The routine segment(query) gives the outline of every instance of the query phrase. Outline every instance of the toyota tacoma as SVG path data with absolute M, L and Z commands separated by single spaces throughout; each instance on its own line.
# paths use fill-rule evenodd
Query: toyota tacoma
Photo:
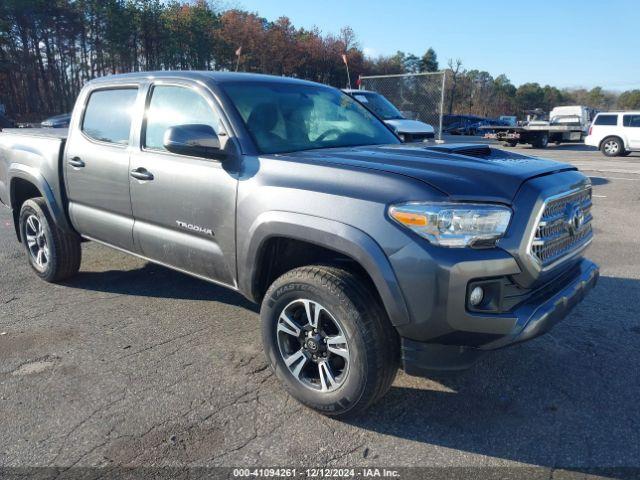
M 387 392 L 400 366 L 410 375 L 465 368 L 485 352 L 537 337 L 563 318 L 597 282 L 598 267 L 582 255 L 593 238 L 590 180 L 570 165 L 534 158 L 481 145 L 403 144 L 390 127 L 345 93 L 330 87 L 301 80 L 250 74 L 202 72 L 150 72 L 109 76 L 87 83 L 79 95 L 67 130 L 6 130 L 0 134 L 0 200 L 12 209 L 16 234 L 36 275 L 49 282 L 62 282 L 80 270 L 82 241 L 94 241 L 237 291 L 260 305 L 262 340 L 268 362 L 288 392 L 301 402 L 328 415 L 338 416 L 362 411 Z

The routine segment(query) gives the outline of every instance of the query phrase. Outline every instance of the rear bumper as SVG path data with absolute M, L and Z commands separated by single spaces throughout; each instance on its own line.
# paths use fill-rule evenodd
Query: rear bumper
M 571 270 L 571 275 L 563 276 L 561 282 L 552 282 L 518 306 L 510 314 L 516 319 L 510 332 L 490 342 L 477 347 L 428 343 L 402 338 L 402 359 L 404 371 L 412 375 L 423 375 L 436 370 L 457 370 L 467 368 L 485 352 L 533 339 L 546 332 L 569 314 L 572 310 L 596 284 L 599 276 L 599 269 L 597 265 L 584 258 Z
M 593 136 L 586 136 L 584 140 L 584 144 L 590 146 L 598 147 L 599 149 L 599 143 L 597 139 Z

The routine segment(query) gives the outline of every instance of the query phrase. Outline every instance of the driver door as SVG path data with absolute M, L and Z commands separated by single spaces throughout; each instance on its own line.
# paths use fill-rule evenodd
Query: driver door
M 235 171 L 228 171 L 220 160 L 169 153 L 162 144 L 165 130 L 172 126 L 190 124 L 207 124 L 218 134 L 224 133 L 215 101 L 208 91 L 199 86 L 188 83 L 158 81 L 149 87 L 145 115 L 140 136 L 140 148 L 131 154 L 129 179 L 134 223 L 134 238 L 143 255 L 158 262 L 226 285 L 235 286 L 235 212 L 237 175 Z

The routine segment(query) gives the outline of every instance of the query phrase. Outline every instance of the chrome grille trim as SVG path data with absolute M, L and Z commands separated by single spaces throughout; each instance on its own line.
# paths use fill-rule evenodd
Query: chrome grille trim
M 593 236 L 591 211 L 592 203 L 592 190 L 590 185 L 547 198 L 544 202 L 538 214 L 527 251 L 532 260 L 543 270 L 547 270 L 580 253 L 591 241 Z M 572 234 L 568 226 L 566 209 L 571 203 L 580 206 L 584 215 L 584 219 L 581 226 Z

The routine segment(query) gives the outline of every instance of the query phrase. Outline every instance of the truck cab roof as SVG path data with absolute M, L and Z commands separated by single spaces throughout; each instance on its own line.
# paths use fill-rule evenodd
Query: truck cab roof
M 315 82 L 287 77 L 282 77 L 273 75 L 237 72 L 201 71 L 194 70 L 186 71 L 170 71 L 135 72 L 131 73 L 110 75 L 91 80 L 88 84 L 93 85 L 105 83 L 123 83 L 161 78 L 177 78 L 197 80 L 209 83 L 213 83 L 220 84 L 230 82 L 256 82 L 254 81 L 288 84 L 298 84 L 318 86 L 325 86 Z

